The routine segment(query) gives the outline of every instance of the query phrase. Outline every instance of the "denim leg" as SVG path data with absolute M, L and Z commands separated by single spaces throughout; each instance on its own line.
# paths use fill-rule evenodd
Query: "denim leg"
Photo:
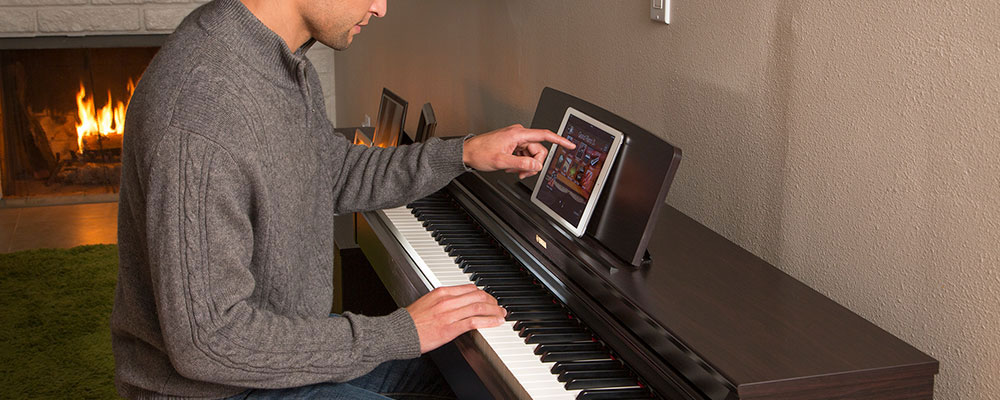
M 344 383 L 334 383 L 322 383 L 300 387 L 283 389 L 255 389 L 229 399 L 262 400 L 279 400 L 292 399 L 296 400 L 315 399 L 346 400 L 389 400 L 389 398 L 373 392 Z
M 454 394 L 434 363 L 426 355 L 415 359 L 389 361 L 381 364 L 368 374 L 348 382 L 348 384 L 374 392 L 399 400 L 438 399 L 455 399 Z
M 232 397 L 226 400 L 328 399 L 335 400 L 344 399 L 373 400 L 429 400 L 456 399 L 454 395 L 435 365 L 426 356 L 410 360 L 397 360 L 385 362 L 366 375 L 344 383 L 327 382 L 300 387 L 283 389 L 254 389 Z

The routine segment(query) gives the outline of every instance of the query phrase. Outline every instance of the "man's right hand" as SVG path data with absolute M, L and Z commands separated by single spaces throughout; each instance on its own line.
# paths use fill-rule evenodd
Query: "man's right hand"
M 449 342 L 461 334 L 474 329 L 494 327 L 503 323 L 507 312 L 498 305 L 496 299 L 472 284 L 467 285 L 440 287 L 423 296 L 406 308 L 414 322 L 418 333 L 422 354 L 435 349 Z

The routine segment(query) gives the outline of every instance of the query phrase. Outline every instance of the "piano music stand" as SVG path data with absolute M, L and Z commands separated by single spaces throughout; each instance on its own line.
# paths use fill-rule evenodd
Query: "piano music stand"
M 546 86 L 542 91 L 530 128 L 557 131 L 567 108 L 572 107 L 625 133 L 625 141 L 613 166 L 612 174 L 593 213 L 586 234 L 593 237 L 615 255 L 627 263 L 637 267 L 649 262 L 648 244 L 668 191 L 681 159 L 681 150 L 646 130 L 600 107 L 579 98 Z M 523 182 L 532 187 L 534 182 Z

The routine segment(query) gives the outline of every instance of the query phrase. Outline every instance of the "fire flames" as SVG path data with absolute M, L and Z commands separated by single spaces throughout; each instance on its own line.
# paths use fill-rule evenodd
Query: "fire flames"
M 127 88 L 127 99 L 114 101 L 109 90 L 106 104 L 98 110 L 95 106 L 93 95 L 87 95 L 83 82 L 81 81 L 79 90 L 76 96 L 78 121 L 76 125 L 77 135 L 78 152 L 82 154 L 85 148 L 120 148 L 124 125 L 127 106 L 136 85 L 130 77 Z M 89 137 L 94 137 L 95 141 L 91 141 Z M 106 145 L 102 145 L 105 141 L 110 142 Z

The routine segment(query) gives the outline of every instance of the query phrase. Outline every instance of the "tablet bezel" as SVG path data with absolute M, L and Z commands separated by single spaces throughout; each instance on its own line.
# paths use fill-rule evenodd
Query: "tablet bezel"
M 594 187 L 586 203 L 579 222 L 575 226 L 537 198 L 539 192 L 544 182 L 544 177 L 550 166 L 559 145 L 553 143 L 550 149 L 532 192 L 530 200 L 544 212 L 577 237 L 582 237 L 585 233 L 595 207 L 599 199 L 624 139 L 624 133 L 572 107 L 568 107 L 558 130 L 558 135 L 566 137 L 565 132 L 570 116 L 576 117 L 594 126 L 608 134 L 613 136 L 613 140 L 608 152 L 608 156 L 595 182 Z

